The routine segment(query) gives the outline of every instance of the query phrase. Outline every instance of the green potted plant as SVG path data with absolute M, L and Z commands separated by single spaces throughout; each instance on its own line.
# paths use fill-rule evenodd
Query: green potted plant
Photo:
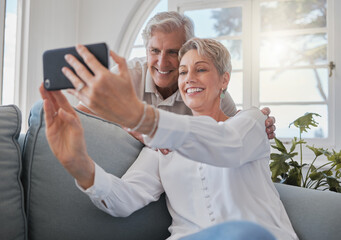
M 279 139 L 275 138 L 275 145 L 272 145 L 272 148 L 277 149 L 280 153 L 272 153 L 271 156 L 270 167 L 272 174 L 272 181 L 307 188 L 319 189 L 324 190 L 329 189 L 330 191 L 341 192 L 340 180 L 341 174 L 340 170 L 341 168 L 341 152 L 336 152 L 335 150 L 329 151 L 326 149 L 307 145 L 306 141 L 302 137 L 302 132 L 307 132 L 310 127 L 317 127 L 319 123 L 315 121 L 314 116 L 320 116 L 319 114 L 313 113 L 306 113 L 305 115 L 298 118 L 288 126 L 293 125 L 299 129 L 299 138 L 295 137 L 292 140 L 290 149 L 287 149 Z M 303 157 L 302 152 L 304 146 L 309 149 L 315 154 L 310 164 L 303 163 Z M 315 166 L 316 158 L 324 156 L 327 160 L 327 162 L 320 166 Z M 295 151 L 298 146 L 299 150 Z M 299 161 L 296 160 L 298 157 Z

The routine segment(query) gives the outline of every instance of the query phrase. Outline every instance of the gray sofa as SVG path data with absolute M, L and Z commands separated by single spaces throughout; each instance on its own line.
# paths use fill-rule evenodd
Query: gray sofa
M 169 237 L 168 226 L 172 223 L 166 207 L 164 195 L 160 200 L 149 205 L 126 218 L 115 218 L 97 209 L 88 198 L 75 187 L 74 180 L 63 168 L 52 154 L 46 141 L 42 107 L 42 102 L 38 102 L 32 109 L 29 120 L 29 129 L 26 134 L 20 133 L 21 119 L 20 110 L 15 106 L 0 106 L 0 240 L 22 239 L 41 240 L 108 239 L 130 240 L 135 239 L 161 240 Z M 277 184 L 277 188 L 294 227 L 301 240 L 334 239 L 341 239 L 341 194 L 312 190 Z M 121 177 L 138 155 L 142 145 L 119 127 L 114 124 L 83 113 L 78 112 L 85 130 L 88 151 L 92 158 L 107 171 Z

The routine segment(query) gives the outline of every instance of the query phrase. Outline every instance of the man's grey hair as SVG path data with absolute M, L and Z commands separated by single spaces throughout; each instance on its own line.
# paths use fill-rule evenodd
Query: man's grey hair
M 197 50 L 199 55 L 207 58 L 212 61 L 218 71 L 219 74 L 222 75 L 226 72 L 228 72 L 230 76 L 232 70 L 231 57 L 229 52 L 223 44 L 215 40 L 211 39 L 192 38 L 183 45 L 179 52 L 179 62 L 183 56 L 189 51 L 193 49 Z
M 147 47 L 150 39 L 152 37 L 153 31 L 158 30 L 159 30 L 166 33 L 170 33 L 178 29 L 184 28 L 185 37 L 185 41 L 186 41 L 194 37 L 194 25 L 191 19 L 188 17 L 177 12 L 172 11 L 170 12 L 161 12 L 157 14 L 149 20 L 147 24 L 142 33 L 142 37 L 144 42 L 145 47 Z

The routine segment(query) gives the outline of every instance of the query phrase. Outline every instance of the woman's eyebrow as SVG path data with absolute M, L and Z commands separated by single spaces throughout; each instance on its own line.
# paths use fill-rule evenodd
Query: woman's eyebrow
M 195 65 L 202 63 L 209 64 L 207 61 L 202 60 L 202 61 L 195 62 Z M 179 69 L 181 67 L 186 67 L 186 65 L 179 65 Z

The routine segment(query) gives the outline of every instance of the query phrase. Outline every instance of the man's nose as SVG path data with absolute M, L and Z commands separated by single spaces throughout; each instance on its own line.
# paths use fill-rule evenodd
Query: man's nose
M 167 55 L 163 52 L 161 52 L 158 57 L 158 61 L 159 65 L 161 68 L 167 65 L 167 60 L 168 62 Z

